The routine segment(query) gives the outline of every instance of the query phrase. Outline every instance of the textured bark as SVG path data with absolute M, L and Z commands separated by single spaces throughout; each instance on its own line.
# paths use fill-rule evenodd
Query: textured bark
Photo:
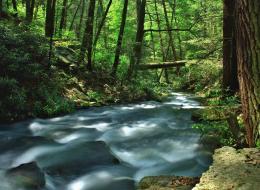
M 240 88 L 242 107 L 244 124 L 246 129 L 247 137 L 247 142 L 250 147 L 255 146 L 256 141 L 259 136 L 260 105 L 260 41 L 260 0 L 237 0 L 236 11 L 236 33 L 237 47 L 238 69 L 238 75 Z
M 236 50 L 235 29 L 235 20 L 234 16 L 235 10 L 235 4 L 236 0 L 224 0 L 223 23 L 223 89 L 224 91 L 228 90 L 229 93 L 233 94 L 238 91 L 239 87 L 238 83 L 237 70 L 237 63 Z
M 79 64 L 83 63 L 84 61 L 86 51 L 87 53 L 87 69 L 90 71 L 92 71 L 92 51 L 93 45 L 92 47 L 93 39 L 93 33 L 94 23 L 95 5 L 96 0 L 91 0 L 89 1 L 88 14 L 86 24 L 86 26 L 84 34 L 82 43 L 81 48 L 79 59 Z
M 114 62 L 112 70 L 112 76 L 116 77 L 117 68 L 119 64 L 119 62 L 121 50 L 123 39 L 125 25 L 127 16 L 128 0 L 125 0 L 124 4 L 124 8 L 123 9 L 121 22 L 120 29 L 118 37 L 116 49 Z

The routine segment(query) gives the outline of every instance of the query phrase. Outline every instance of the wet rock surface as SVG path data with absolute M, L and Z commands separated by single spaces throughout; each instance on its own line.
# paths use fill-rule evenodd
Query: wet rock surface
M 153 176 L 149 177 L 146 177 L 141 180 L 138 187 L 138 190 L 191 190 L 195 185 L 195 184 L 199 182 L 199 178 L 197 177 L 192 178 L 192 177 L 171 176 L 170 176 Z
M 95 141 L 93 142 L 89 142 L 77 143 L 61 147 L 57 149 L 50 153 L 47 153 L 43 155 L 38 157 L 37 159 L 42 166 L 43 166 L 45 171 L 49 174 L 60 175 L 72 175 L 87 172 L 91 169 L 92 166 L 109 165 L 115 165 L 121 162 L 111 153 L 109 148 L 104 141 Z M 63 160 L 60 158 L 64 158 Z
M 23 188 L 37 190 L 45 186 L 45 178 L 44 174 L 35 162 L 33 162 L 29 163 L 23 164 L 17 167 L 10 169 L 6 171 L 6 176 L 8 180 L 13 187 L 13 188 L 17 188 L 16 187 L 20 189 L 21 187 Z
M 216 150 L 213 158 L 214 160 L 212 165 L 209 170 L 202 175 L 200 182 L 193 190 L 258 190 L 260 186 L 260 149 L 248 148 L 237 150 L 233 148 L 229 147 L 223 147 Z

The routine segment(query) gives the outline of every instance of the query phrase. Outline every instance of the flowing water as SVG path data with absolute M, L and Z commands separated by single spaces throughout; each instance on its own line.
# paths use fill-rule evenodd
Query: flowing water
M 10 125 L 0 125 L 0 179 L 2 182 L 0 185 L 0 190 L 9 190 L 11 188 L 4 178 L 4 173 L 7 169 L 21 165 L 21 164 L 36 161 L 39 166 L 45 174 L 46 182 L 46 190 L 130 190 L 134 189 L 137 182 L 144 176 L 159 175 L 199 176 L 207 169 L 211 162 L 211 154 L 199 141 L 200 135 L 191 128 L 192 123 L 191 118 L 191 114 L 194 109 L 201 109 L 200 104 L 190 96 L 177 93 L 173 93 L 171 97 L 165 102 L 158 102 L 150 101 L 133 104 L 100 107 L 81 110 L 66 116 L 49 119 L 36 119 L 17 123 Z

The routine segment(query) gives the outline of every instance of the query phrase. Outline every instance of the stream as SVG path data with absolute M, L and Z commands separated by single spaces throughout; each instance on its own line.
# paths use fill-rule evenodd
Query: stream
M 212 161 L 211 153 L 200 141 L 200 134 L 191 128 L 192 124 L 191 115 L 193 110 L 201 108 L 200 103 L 190 95 L 179 93 L 174 93 L 164 102 L 149 101 L 131 104 L 97 107 L 81 110 L 65 116 L 48 119 L 34 119 L 7 125 L 0 125 L 0 190 L 15 190 L 8 183 L 4 174 L 6 170 L 34 160 L 44 173 L 46 181 L 45 190 L 136 190 L 136 185 L 144 176 L 161 175 L 195 176 L 199 176 L 208 168 Z

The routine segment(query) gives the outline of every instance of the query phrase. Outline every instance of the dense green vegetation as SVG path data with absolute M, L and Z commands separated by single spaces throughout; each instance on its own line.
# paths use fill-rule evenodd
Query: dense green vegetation
M 183 1 L 173 0 L 151 1 L 139 0 L 135 1 L 83 0 L 60 0 L 36 1 L 32 0 L 20 1 L 8 1 L 2 0 L 0 4 L 0 89 L 1 93 L 0 106 L 0 118 L 1 122 L 14 121 L 28 117 L 50 117 L 71 112 L 78 107 L 98 106 L 116 103 L 152 99 L 161 100 L 166 96 L 170 89 L 177 91 L 189 91 L 207 98 L 206 105 L 216 107 L 217 111 L 223 113 L 222 106 L 231 108 L 240 104 L 237 92 L 227 85 L 223 88 L 222 72 L 227 73 L 222 64 L 223 28 L 223 0 L 205 0 L 201 1 L 191 0 Z M 204 115 L 202 123 L 194 127 L 204 131 L 218 131 L 222 134 L 224 144 L 243 144 L 238 137 L 229 138 L 235 133 L 231 134 L 229 118 L 214 118 L 212 122 Z M 139 69 L 139 65 L 157 65 L 165 65 L 166 67 L 153 70 L 147 69 L 143 70 Z M 240 128 L 243 128 L 240 105 L 234 117 L 239 118 Z M 184 61 L 185 65 L 178 65 L 178 61 Z M 177 65 L 168 67 L 169 62 Z M 258 118 L 253 121 L 259 123 Z M 224 115 L 231 110 L 226 110 Z M 253 140 L 257 141 L 258 135 Z M 254 142 L 248 142 L 252 146 Z

